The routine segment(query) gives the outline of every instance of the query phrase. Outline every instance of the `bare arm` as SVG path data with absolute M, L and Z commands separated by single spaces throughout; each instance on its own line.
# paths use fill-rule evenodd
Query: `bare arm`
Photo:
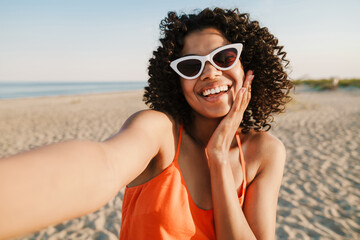
M 238 197 L 231 168 L 229 163 L 223 162 L 223 164 L 214 164 L 210 167 L 211 179 L 211 183 L 213 195 L 212 194 L 214 209 L 216 239 L 255 239 L 255 235 L 247 221 L 239 203 Z
M 231 143 L 233 141 L 235 133 L 239 126 L 243 116 L 243 114 L 250 100 L 250 88 L 253 77 L 252 73 L 250 70 L 246 76 L 243 88 L 237 93 L 232 107 L 228 114 L 221 122 L 211 137 L 205 150 L 209 165 L 211 180 L 212 196 L 214 211 L 214 216 L 216 236 L 217 239 L 255 239 L 255 236 L 249 225 L 241 208 L 238 199 L 237 192 L 228 156 Z
M 252 239 L 254 236 L 257 239 L 275 239 L 276 214 L 278 195 L 283 174 L 285 159 L 285 149 L 282 143 L 277 139 L 268 134 L 265 134 L 260 141 L 257 155 L 260 159 L 261 165 L 254 179 L 247 189 L 245 197 L 244 209 L 241 209 L 238 199 L 233 176 L 229 164 L 225 161 L 221 164 L 213 164 L 212 170 L 212 178 L 218 181 L 212 181 L 212 189 L 217 192 L 213 196 L 214 210 L 217 206 L 218 218 L 219 221 L 217 227 L 226 231 L 217 232 L 218 239 L 224 239 L 219 236 L 226 236 L 226 239 Z
M 257 150 L 257 154 L 260 160 L 261 164 L 253 181 L 248 188 L 246 192 L 246 196 L 244 204 L 244 213 L 249 224 L 257 239 L 275 239 L 276 219 L 276 212 L 279 192 L 285 164 L 286 154 L 285 148 L 281 141 L 269 134 L 264 134 L 261 140 L 260 146 Z
M 151 159 L 158 153 L 161 143 L 161 135 L 165 126 L 170 122 L 163 114 L 152 111 L 144 111 L 133 116 L 126 122 L 118 135 L 102 143 L 75 140 L 51 145 L 0 160 L 0 239 L 16 236 L 38 230 L 46 226 L 59 223 L 63 221 L 84 215 L 94 211 L 106 204 L 119 190 L 143 171 Z
M 278 195 L 284 168 L 285 156 L 285 149 L 282 143 L 274 137 L 269 134 L 262 134 L 258 135 L 257 139 L 253 139 L 253 145 L 256 145 L 256 151 L 252 151 L 257 156 L 251 156 L 258 161 L 260 166 L 254 179 L 248 188 L 245 196 L 244 211 L 240 206 L 238 199 L 237 192 L 231 167 L 227 155 L 229 150 L 230 144 L 234 137 L 234 133 L 241 121 L 243 113 L 250 99 L 250 91 L 251 78 L 248 72 L 244 86 L 245 89 L 237 95 L 232 108 L 228 115 L 221 122 L 209 141 L 206 151 L 210 170 L 216 234 L 217 239 L 274 239 L 275 235 L 276 211 Z
M 110 200 L 114 192 L 110 167 L 106 162 L 104 153 L 99 144 L 85 141 L 69 141 L 44 147 L 33 151 L 20 154 L 0 161 L 0 238 L 6 238 L 40 229 L 50 224 L 54 224 L 92 212 Z

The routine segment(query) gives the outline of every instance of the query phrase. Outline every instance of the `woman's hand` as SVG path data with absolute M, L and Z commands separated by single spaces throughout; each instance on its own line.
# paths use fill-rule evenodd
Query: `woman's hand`
M 205 149 L 205 152 L 209 165 L 211 161 L 216 161 L 221 162 L 227 160 L 227 155 L 228 153 L 235 134 L 242 120 L 245 111 L 250 101 L 251 95 L 251 84 L 254 77 L 253 71 L 249 70 L 246 74 L 245 79 L 243 86 L 235 95 L 233 104 L 229 112 L 222 120 L 214 132 L 209 141 Z
M 246 75 L 242 88 L 237 93 L 232 106 L 229 112 L 222 120 L 212 135 L 205 150 L 205 153 L 208 161 L 211 179 L 211 185 L 215 227 L 217 239 L 255 239 L 255 236 L 250 227 L 239 203 L 237 188 L 235 183 L 231 166 L 228 156 L 231 144 L 243 118 L 243 115 L 250 101 L 251 95 L 251 82 L 254 77 L 252 71 L 248 71 Z

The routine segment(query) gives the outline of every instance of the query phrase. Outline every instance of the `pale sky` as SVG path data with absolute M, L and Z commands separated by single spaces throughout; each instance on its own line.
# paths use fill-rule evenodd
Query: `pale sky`
M 226 8 L 238 7 L 241 12 L 249 12 L 252 20 L 258 20 L 262 26 L 266 26 L 279 40 L 283 46 L 291 63 L 290 75 L 291 79 L 308 78 L 360 78 L 360 0 L 258 0 L 246 1 L 216 0 L 159 0 L 132 0 L 128 1 L 116 0 L 0 0 L 0 82 L 27 81 L 146 81 L 148 60 L 158 45 L 159 24 L 169 11 L 173 11 L 191 13 L 193 9 L 218 6 Z

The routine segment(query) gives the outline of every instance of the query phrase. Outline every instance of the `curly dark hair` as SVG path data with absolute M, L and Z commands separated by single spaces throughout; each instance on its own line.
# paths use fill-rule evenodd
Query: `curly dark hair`
M 289 80 L 285 69 L 289 62 L 285 58 L 286 54 L 283 50 L 283 46 L 278 46 L 278 40 L 270 33 L 266 27 L 261 27 L 257 21 L 250 21 L 249 14 L 240 14 L 238 9 L 231 10 L 218 8 L 211 9 L 207 8 L 195 14 L 178 14 L 174 12 L 169 12 L 167 17 L 160 23 L 161 36 L 160 40 L 161 46 L 153 52 L 153 56 L 149 61 L 148 71 L 149 75 L 148 85 L 145 89 L 144 100 L 152 109 L 168 113 L 176 120 L 184 123 L 185 127 L 189 127 L 193 118 L 192 110 L 184 97 L 180 83 L 180 78 L 170 67 L 170 62 L 180 57 L 184 43 L 184 39 L 189 33 L 211 27 L 220 31 L 230 43 L 243 43 L 243 48 L 240 59 L 245 72 L 253 69 L 254 75 L 252 86 L 252 95 L 251 100 L 245 112 L 240 126 L 245 134 L 251 129 L 268 131 L 271 127 L 270 123 L 273 121 L 273 114 L 283 112 L 285 108 L 285 104 L 292 99 L 288 95 L 293 83 Z

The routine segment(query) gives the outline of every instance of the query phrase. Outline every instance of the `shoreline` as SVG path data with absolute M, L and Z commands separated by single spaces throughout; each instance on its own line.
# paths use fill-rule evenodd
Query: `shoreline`
M 122 92 L 136 90 L 142 90 L 147 85 L 147 81 L 114 81 L 108 82 L 104 81 L 100 81 L 92 82 L 94 81 L 75 82 L 71 81 L 69 82 L 0 82 L 0 99 L 7 99 L 28 98 L 48 96 L 60 96 L 65 95 L 69 96 L 73 95 L 92 94 L 103 94 L 115 92 Z
M 46 96 L 39 96 L 27 97 L 7 98 L 1 99 L 0 97 L 0 105 L 3 101 L 7 101 L 20 100 L 18 101 L 24 100 L 51 99 L 73 97 L 87 97 L 98 96 L 109 95 L 128 94 L 143 92 L 142 93 L 144 92 L 144 89 L 139 89 L 137 90 L 130 90 L 118 91 L 110 92 L 96 93 L 70 94 L 58 95 L 50 96 L 52 95 Z

